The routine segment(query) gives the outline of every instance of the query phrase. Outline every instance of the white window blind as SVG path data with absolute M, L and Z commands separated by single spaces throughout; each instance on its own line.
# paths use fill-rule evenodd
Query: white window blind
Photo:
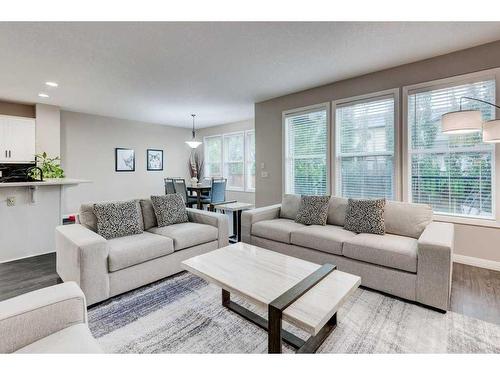
M 246 161 L 246 190 L 251 191 L 255 191 L 255 135 L 254 131 L 246 131 L 246 145 L 245 149 Z
M 337 132 L 337 190 L 339 195 L 349 198 L 383 198 L 394 199 L 394 135 L 395 105 L 394 95 L 390 95 L 354 102 L 339 104 L 336 109 L 335 120 Z
M 441 132 L 441 115 L 447 112 L 459 110 L 460 97 L 467 96 L 495 103 L 495 79 L 444 87 L 429 88 L 408 93 L 409 153 L 409 181 L 411 188 L 411 198 L 413 202 L 431 204 L 436 213 L 484 218 L 493 218 L 493 203 L 494 145 L 482 143 L 482 133 L 455 135 L 446 135 Z M 473 101 L 463 100 L 463 109 L 480 109 L 484 120 L 493 119 L 495 114 L 493 107 Z
M 321 108 L 295 114 L 291 114 L 285 115 L 285 193 L 294 194 L 317 195 L 324 195 L 328 192 L 327 185 L 327 165 L 328 135 L 327 112 L 326 108 Z
M 224 148 L 223 155 L 224 162 L 223 163 L 223 175 L 227 180 L 227 188 L 234 190 L 244 190 L 245 186 L 244 178 L 245 176 L 244 171 L 245 155 L 244 157 L 245 141 L 245 132 L 238 132 L 240 133 L 226 134 L 223 135 L 223 144 Z
M 222 177 L 222 136 L 211 136 L 204 138 L 204 154 L 205 176 L 210 177 Z

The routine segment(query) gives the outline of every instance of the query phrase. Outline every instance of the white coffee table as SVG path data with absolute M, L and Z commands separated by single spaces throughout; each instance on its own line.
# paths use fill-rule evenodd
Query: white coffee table
M 314 353 L 337 325 L 337 311 L 342 304 L 357 288 L 361 282 L 360 277 L 336 270 L 334 265 L 327 264 L 322 266 L 241 242 L 191 258 L 182 262 L 184 269 L 222 288 L 222 304 L 226 307 L 268 331 L 268 353 L 282 353 L 282 340 L 296 348 L 298 353 Z M 258 306 L 268 309 L 268 320 L 267 320 L 229 299 L 231 292 Z M 312 336 L 306 341 L 282 329 L 282 319 L 306 331 Z

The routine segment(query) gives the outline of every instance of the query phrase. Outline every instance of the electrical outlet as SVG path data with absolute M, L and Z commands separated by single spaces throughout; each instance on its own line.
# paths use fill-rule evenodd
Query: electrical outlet
M 16 198 L 13 196 L 11 197 L 7 197 L 7 206 L 15 206 L 16 202 Z
M 261 174 L 261 178 L 268 178 L 269 175 L 267 171 L 262 171 Z

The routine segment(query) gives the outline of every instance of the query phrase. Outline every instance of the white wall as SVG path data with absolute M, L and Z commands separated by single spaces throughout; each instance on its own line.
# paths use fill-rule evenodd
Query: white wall
M 183 176 L 188 178 L 188 159 L 190 150 L 184 141 L 190 137 L 190 129 L 179 128 L 131 121 L 73 112 L 61 111 L 61 149 L 62 165 L 68 177 L 92 180 L 91 184 L 83 184 L 67 190 L 64 195 L 62 209 L 65 214 L 77 212 L 81 203 L 86 202 L 109 200 L 122 200 L 136 198 L 147 197 L 151 195 L 164 193 L 164 186 L 163 179 L 168 176 Z M 136 160 L 136 172 L 115 172 L 115 147 L 131 148 L 135 150 Z M 146 171 L 146 152 L 147 148 L 164 149 L 164 171 Z
M 241 131 L 250 130 L 254 130 L 254 121 L 252 118 L 247 120 L 238 122 L 219 125 L 211 127 L 203 128 L 197 131 L 197 136 L 199 140 L 203 140 L 203 137 L 208 136 Z M 240 202 L 255 204 L 255 192 L 233 191 L 227 191 L 227 200 L 236 200 Z M 199 151 L 203 157 L 203 145 L 199 147 Z
M 60 136 L 60 112 L 59 107 L 42 104 L 36 104 L 36 152 L 37 154 L 45 152 L 51 157 L 60 156 L 60 147 L 61 143 Z

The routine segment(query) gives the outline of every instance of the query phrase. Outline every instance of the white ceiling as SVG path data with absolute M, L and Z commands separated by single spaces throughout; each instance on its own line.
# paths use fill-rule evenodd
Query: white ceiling
M 260 23 L 4 23 L 0 24 L 0 99 L 27 102 L 41 102 L 60 106 L 64 109 L 155 123 L 190 127 L 190 113 L 196 113 L 199 128 L 252 118 L 256 102 L 334 81 L 434 56 L 500 39 L 500 23 L 357 23 L 353 22 L 303 23 L 278 22 Z M 44 81 L 57 81 L 60 88 L 47 90 Z M 48 91 L 50 99 L 41 99 L 36 95 L 41 91 Z

